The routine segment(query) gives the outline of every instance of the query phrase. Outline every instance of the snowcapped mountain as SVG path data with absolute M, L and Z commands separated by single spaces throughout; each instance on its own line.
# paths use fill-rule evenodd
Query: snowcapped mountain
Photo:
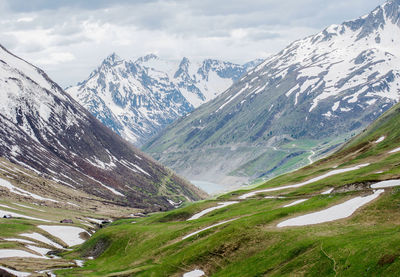
M 214 180 L 228 175 L 257 177 L 274 175 L 308 163 L 316 157 L 321 156 L 348 137 L 359 131 L 400 100 L 400 54 L 398 46 L 400 42 L 400 0 L 395 0 L 387 2 L 361 18 L 338 25 L 333 25 L 315 35 L 294 42 L 277 54 L 272 56 L 242 77 L 239 81 L 214 100 L 202 106 L 184 119 L 177 122 L 147 145 L 145 149 L 155 157 L 190 178 L 198 178 L 205 175 Z M 213 168 L 209 165 L 213 160 Z
M 133 62 L 121 59 L 114 53 L 105 59 L 99 67 L 91 73 L 88 79 L 66 90 L 69 94 L 85 107 L 102 122 L 118 134 L 136 145 L 140 145 L 156 134 L 167 125 L 187 114 L 200 105 L 214 98 L 230 86 L 248 70 L 255 67 L 257 61 L 243 65 L 239 65 L 231 63 L 208 59 L 200 63 L 192 62 L 185 57 L 179 62 L 163 60 L 153 54 L 142 57 Z
M 0 46 L 0 156 L 5 157 L 12 162 L 23 166 L 65 185 L 100 197 L 105 200 L 124 205 L 152 210 L 172 208 L 171 201 L 200 199 L 204 194 L 193 186 L 187 183 L 172 172 L 145 155 L 107 128 L 67 94 L 40 69 L 22 60 L 9 52 L 4 48 Z

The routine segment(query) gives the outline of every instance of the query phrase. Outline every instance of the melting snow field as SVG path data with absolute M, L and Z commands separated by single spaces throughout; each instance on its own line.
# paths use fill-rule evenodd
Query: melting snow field
M 394 149 L 388 153 L 395 153 L 400 152 L 400 147 L 395 149 Z
M 13 249 L 0 249 L 0 258 L 10 258 L 14 257 L 39 258 L 45 258 L 42 256 L 36 255 L 26 251 Z
M 304 182 L 298 184 L 290 185 L 279 187 L 272 188 L 261 190 L 254 191 L 240 196 L 239 199 L 246 199 L 255 195 L 259 193 L 275 191 L 292 188 L 296 188 L 312 183 L 319 181 L 330 176 L 351 171 L 357 170 L 361 168 L 365 167 L 369 165 L 369 163 L 365 164 L 363 164 L 348 168 L 334 170 L 320 176 L 316 177 Z
M 8 211 L 0 210 L 0 216 L 1 218 L 5 216 L 6 215 L 11 215 L 13 217 L 17 217 L 29 219 L 45 222 L 51 222 L 51 221 L 43 219 L 32 217 L 28 216 L 13 212 Z
M 195 270 L 194 270 L 190 272 L 183 274 L 183 277 L 200 277 L 205 275 L 205 273 L 201 270 L 197 269 Z
M 35 242 L 23 239 L 15 238 L 4 238 L 2 239 L 6 241 L 10 241 L 19 242 L 25 244 L 36 244 Z
M 322 195 L 326 195 L 331 193 L 334 189 L 335 188 L 330 188 L 332 189 L 329 189 L 321 193 Z
M 26 196 L 39 200 L 43 201 L 58 202 L 58 201 L 48 198 L 42 197 L 33 193 L 27 191 L 16 187 L 9 182 L 5 180 L 0 178 L 0 186 L 4 187 L 8 189 L 13 193 L 24 196 Z
M 49 259 L 49 258 L 45 256 L 50 250 L 51 252 L 51 249 L 44 248 L 30 245 L 26 246 L 26 247 L 42 255 L 43 257 L 44 258 Z
M 24 233 L 19 235 L 22 236 L 34 239 L 57 248 L 63 248 L 62 246 L 46 237 L 41 234 L 37 233 Z
M 227 220 L 228 221 L 223 221 L 218 223 L 205 228 L 189 234 L 183 237 L 182 240 L 186 240 L 185 239 L 195 235 L 206 230 L 219 226 L 232 221 L 236 220 L 236 217 L 235 219 Z
M 231 201 L 227 202 L 224 202 L 218 203 L 219 206 L 208 208 L 194 215 L 187 220 L 188 221 L 197 219 L 204 215 L 213 211 L 219 209 L 226 207 L 233 204 L 240 203 L 237 201 Z
M 377 189 L 380 188 L 386 188 L 400 186 L 400 180 L 386 180 L 388 181 L 384 181 L 376 183 L 372 185 L 371 184 L 371 188 Z
M 59 225 L 55 225 L 51 226 L 47 225 L 39 225 L 38 227 L 44 230 L 50 234 L 56 237 L 61 239 L 63 241 L 69 246 L 73 246 L 76 245 L 81 244 L 86 241 L 82 239 L 81 239 L 79 235 L 80 233 L 85 232 L 86 234 L 86 230 L 83 229 L 78 227 Z
M 308 200 L 309 199 L 299 199 L 301 200 L 297 200 L 293 202 L 283 206 L 284 208 L 286 207 L 290 207 L 304 202 Z
M 377 141 L 376 139 L 375 143 L 379 143 L 383 141 L 384 141 L 385 137 L 386 136 L 384 136 L 380 137 Z
M 0 269 L 2 269 L 18 277 L 24 277 L 32 275 L 30 274 L 32 273 L 22 272 L 18 271 L 7 268 L 6 267 L 0 266 Z
M 347 201 L 341 204 L 336 205 L 324 210 L 304 215 L 290 219 L 284 221 L 278 224 L 277 227 L 298 226 L 303 226 L 317 224 L 336 220 L 345 218 L 350 216 L 359 208 L 375 199 L 385 191 L 383 190 L 376 190 L 373 194 L 363 197 L 357 197 Z

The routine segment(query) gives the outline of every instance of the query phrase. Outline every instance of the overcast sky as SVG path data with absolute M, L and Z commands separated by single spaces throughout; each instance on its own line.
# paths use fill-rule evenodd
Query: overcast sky
M 318 32 L 328 26 L 359 17 L 369 12 L 385 1 L 382 0 L 254 0 L 106 0 L 1 0 L 0 5 L 0 43 L 15 54 L 31 62 L 45 70 L 51 78 L 64 87 L 86 79 L 91 71 L 99 65 L 104 58 L 113 52 L 124 58 L 133 60 L 148 53 L 154 53 L 164 59 L 181 59 L 184 55 L 190 59 L 214 58 L 241 63 L 257 58 L 262 58 L 277 52 L 293 41 Z

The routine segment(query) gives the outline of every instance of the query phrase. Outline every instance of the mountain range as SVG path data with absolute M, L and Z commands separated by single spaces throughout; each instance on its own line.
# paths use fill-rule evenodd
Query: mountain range
M 65 89 L 69 94 L 104 124 L 122 137 L 139 146 L 175 120 L 191 112 L 200 105 L 216 97 L 230 86 L 249 70 L 255 67 L 262 60 L 257 60 L 241 65 L 217 60 L 207 59 L 200 62 L 193 62 L 184 57 L 180 62 L 165 60 L 153 54 L 149 54 L 134 61 L 121 59 L 114 52 L 104 60 L 98 68 L 91 73 L 87 80 L 82 81 L 75 86 Z
M 0 104 L 0 155 L 12 162 L 34 171 L 40 175 L 76 190 L 80 190 L 115 204 L 150 210 L 163 210 L 173 208 L 179 201 L 190 201 L 202 199 L 206 195 L 168 169 L 156 162 L 106 127 L 66 93 L 40 69 L 28 63 L 1 47 L 0 52 L 0 95 L 2 100 Z M 22 180 L 20 185 L 27 186 Z
M 400 100 L 400 58 L 398 52 L 398 44 L 400 40 L 400 1 L 396 0 L 387 2 L 366 15 L 354 20 L 331 26 L 316 34 L 294 42 L 247 73 L 226 91 L 211 101 L 203 105 L 186 117 L 178 120 L 144 146 L 144 150 L 154 157 L 192 180 L 199 179 L 216 182 L 244 181 L 256 178 L 269 178 L 277 174 L 303 166 L 324 155 L 358 132 Z

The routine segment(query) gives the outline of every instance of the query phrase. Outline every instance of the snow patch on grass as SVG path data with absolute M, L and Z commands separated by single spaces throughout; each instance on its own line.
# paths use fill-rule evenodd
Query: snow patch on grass
M 0 258 L 11 258 L 15 257 L 28 258 L 45 258 L 42 256 L 36 255 L 32 253 L 26 251 L 14 249 L 0 249 Z
M 1 269 L 18 277 L 24 277 L 32 275 L 30 274 L 32 273 L 23 272 L 14 270 L 1 266 L 0 265 L 0 269 Z
M 77 227 L 72 226 L 56 225 L 39 225 L 38 227 L 52 235 L 60 239 L 65 242 L 68 246 L 72 246 L 76 245 L 81 244 L 86 241 L 79 237 L 79 234 L 83 232 L 88 233 L 84 229 Z
M 51 252 L 51 249 L 44 248 L 30 245 L 26 246 L 26 247 L 42 255 L 44 258 L 49 259 L 49 258 L 45 256 L 50 250 Z
M 53 241 L 41 234 L 37 233 L 23 233 L 18 235 L 26 237 L 31 238 L 44 243 L 52 246 L 56 248 L 63 248 L 61 245 Z
M 218 223 L 202 229 L 195 232 L 189 234 L 183 237 L 182 240 L 184 240 L 197 234 L 209 229 L 219 226 L 232 221 L 236 220 L 238 218 L 233 219 L 224 221 Z
M 33 193 L 27 191 L 16 187 L 9 182 L 5 180 L 0 178 L 0 186 L 8 189 L 13 193 L 20 195 L 30 197 L 39 200 L 43 201 L 58 202 L 58 201 L 48 198 L 42 197 Z
M 292 188 L 296 188 L 309 184 L 316 182 L 328 177 L 342 173 L 343 173 L 360 169 L 369 165 L 369 163 L 365 163 L 367 164 L 363 164 L 348 168 L 334 170 L 320 176 L 316 177 L 304 182 L 298 184 L 290 185 L 279 187 L 265 189 L 261 190 L 253 191 L 249 193 L 244 194 L 240 196 L 239 195 L 239 199 L 246 199 L 255 195 L 259 193 L 275 191 Z
M 385 137 L 386 136 L 383 136 L 381 137 L 375 141 L 375 143 L 379 143 L 383 141 L 384 141 Z
M 400 147 L 399 147 L 395 149 L 394 149 L 388 153 L 392 153 L 390 154 L 400 152 Z
M 183 277 L 200 277 L 205 275 L 205 273 L 201 270 L 197 269 L 192 271 L 191 271 L 187 273 L 183 274 Z
M 3 238 L 3 240 L 7 241 L 11 241 L 18 242 L 26 244 L 36 244 L 35 242 L 23 239 L 15 238 Z
M 278 224 L 277 227 L 298 226 L 303 226 L 323 223 L 345 218 L 350 216 L 359 208 L 375 199 L 385 191 L 383 190 L 376 190 L 373 194 L 363 197 L 357 197 L 347 201 L 341 204 L 336 205 L 324 210 L 300 216 L 290 219 L 284 221 Z
M 51 221 L 34 217 L 28 216 L 13 212 L 8 211 L 0 210 L 0 217 L 2 218 L 7 215 L 11 215 L 13 217 L 17 217 L 29 219 L 34 220 L 45 222 L 51 222 Z
M 195 214 L 186 221 L 189 221 L 194 220 L 200 218 L 202 216 L 215 210 L 223 208 L 233 204 L 240 203 L 237 201 L 230 201 L 228 202 L 224 202 L 218 203 L 219 206 L 208 208 L 196 214 Z
M 334 189 L 335 188 L 331 188 L 321 193 L 322 195 L 326 195 L 331 193 Z
M 302 199 L 294 201 L 293 202 L 283 206 L 283 208 L 288 207 L 289 207 L 299 204 L 308 200 L 309 199 Z
M 377 189 L 380 188 L 386 188 L 400 186 L 400 180 L 386 180 L 388 181 L 384 181 L 376 183 L 372 185 L 371 184 L 371 188 Z

